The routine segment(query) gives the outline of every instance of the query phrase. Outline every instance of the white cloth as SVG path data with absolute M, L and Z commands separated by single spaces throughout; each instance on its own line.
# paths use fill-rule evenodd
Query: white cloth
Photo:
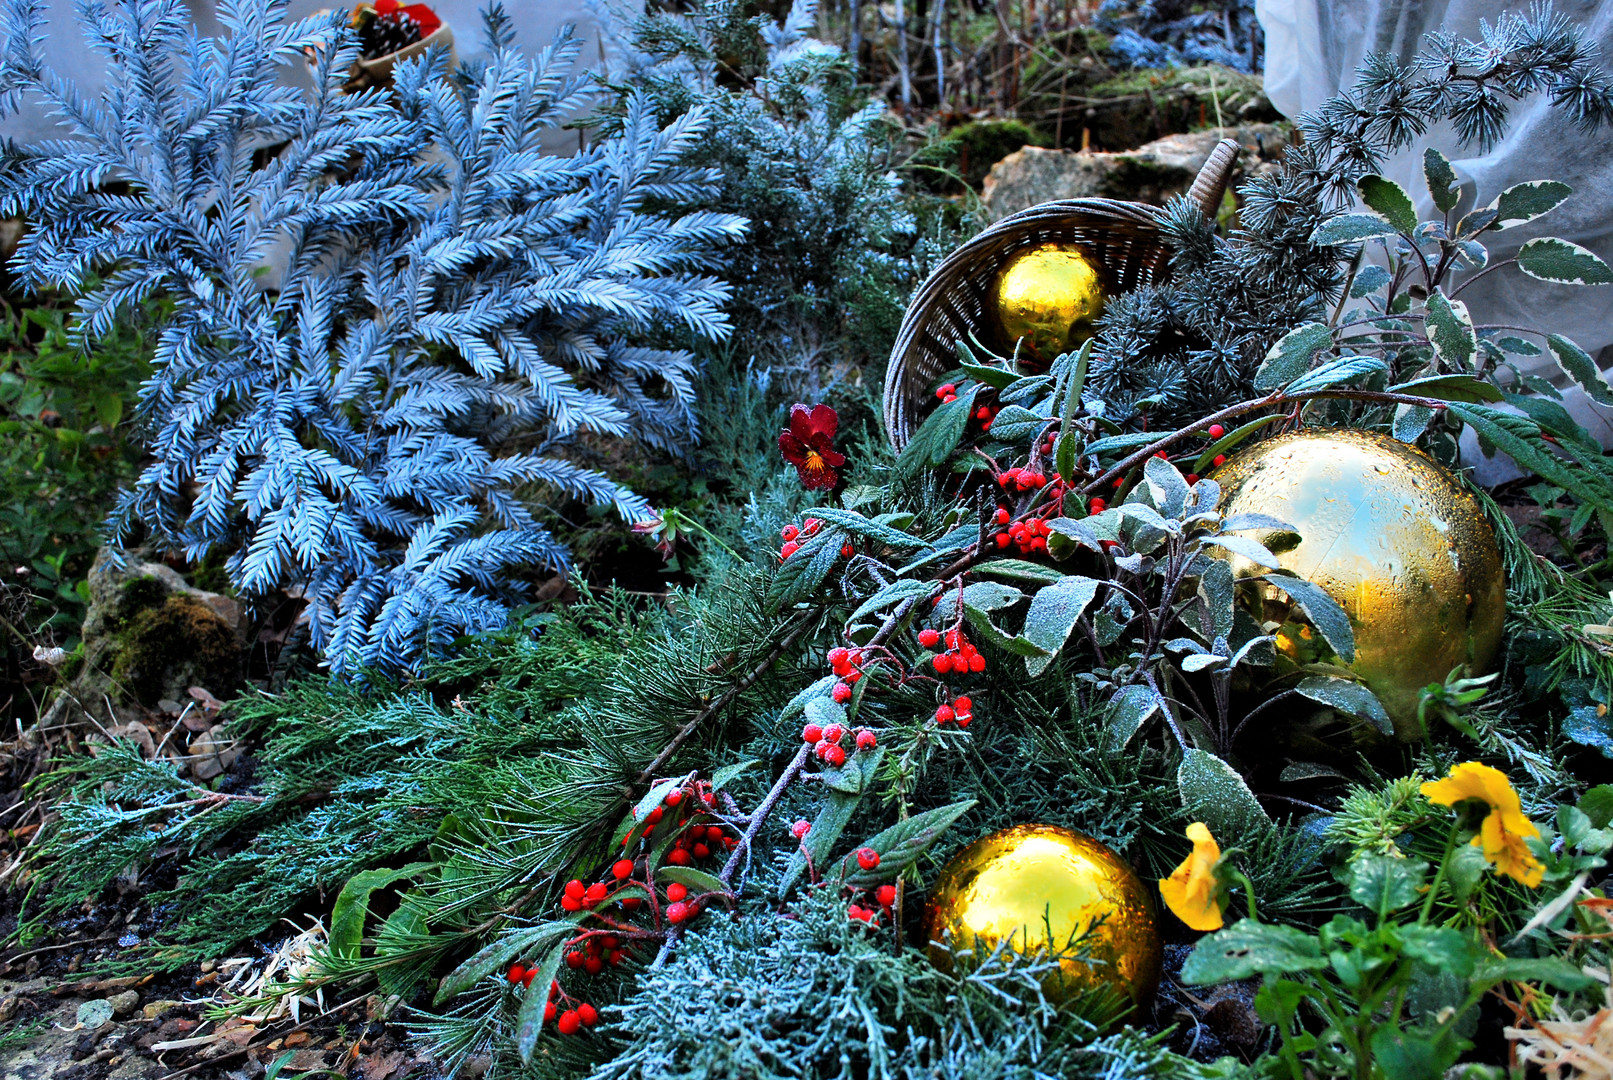
M 1460 210 L 1490 202 L 1503 188 L 1526 181 L 1551 178 L 1568 184 L 1575 192 L 1564 204 L 1535 222 L 1483 238 L 1494 261 L 1511 257 L 1522 242 L 1536 236 L 1559 236 L 1590 249 L 1613 264 L 1613 128 L 1586 134 L 1539 94 L 1511 105 L 1505 137 L 1488 153 L 1460 149 L 1449 126 L 1435 127 L 1412 150 L 1393 155 L 1382 171 L 1412 194 L 1422 216 L 1433 213 L 1421 167 L 1423 147 L 1433 145 L 1449 157 L 1466 190 Z M 1265 91 L 1275 107 L 1292 119 L 1353 84 L 1356 69 L 1368 52 L 1385 52 L 1405 63 L 1417 52 L 1424 32 L 1441 29 L 1477 41 L 1483 19 L 1492 22 L 1505 10 L 1526 11 L 1524 3 L 1498 0 L 1256 0 L 1256 13 L 1266 35 Z M 1506 267 L 1487 276 L 1461 295 L 1478 323 L 1514 324 L 1567 335 L 1594 356 L 1605 371 L 1613 367 L 1613 286 L 1579 287 L 1546 284 Z M 1590 0 L 1555 0 L 1555 9 L 1577 22 L 1600 47 L 1603 66 L 1613 65 L 1613 3 Z M 1566 406 L 1605 445 L 1613 445 L 1613 413 L 1594 405 L 1576 388 L 1565 388 Z M 1549 356 L 1541 356 L 1530 372 L 1565 383 Z

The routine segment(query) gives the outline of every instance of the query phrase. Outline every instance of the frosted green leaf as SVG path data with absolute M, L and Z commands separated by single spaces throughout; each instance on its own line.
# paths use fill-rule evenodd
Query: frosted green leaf
M 1240 775 L 1222 759 L 1205 751 L 1190 748 L 1185 751 L 1178 772 L 1178 784 L 1183 804 L 1191 818 L 1202 821 L 1218 836 L 1235 836 L 1257 827 L 1270 826 L 1270 819 Z

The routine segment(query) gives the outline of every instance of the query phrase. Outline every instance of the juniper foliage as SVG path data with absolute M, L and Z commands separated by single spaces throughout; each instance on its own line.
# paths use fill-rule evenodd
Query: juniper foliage
M 463 633 L 503 625 L 524 567 L 564 568 L 568 552 L 530 510 L 538 491 L 610 506 L 630 521 L 647 515 L 646 502 L 605 475 L 568 462 L 565 444 L 585 435 L 637 441 L 665 452 L 687 447 L 697 435 L 690 343 L 724 338 L 729 287 L 709 274 L 721 247 L 743 233 L 742 219 L 712 210 L 678 211 L 716 192 L 713 173 L 683 163 L 709 122 L 698 106 L 661 127 L 643 94 L 624 99 L 618 134 L 568 158 L 543 154 L 539 140 L 587 102 L 587 84 L 572 72 L 581 43 L 566 35 L 527 59 L 499 7 L 488 10 L 486 61 L 452 69 L 442 51 L 397 67 L 395 90 L 342 93 L 359 45 L 338 17 L 288 20 L 285 0 L 248 0 L 220 6 L 223 39 L 200 37 L 181 0 L 132 0 L 80 9 L 88 41 L 108 62 L 108 90 L 92 99 L 40 59 L 41 2 L 9 0 L 0 11 L 6 41 L 0 91 L 33 93 L 60 112 L 70 138 L 5 151 L 0 212 L 35 220 L 12 264 L 26 284 L 80 291 L 78 330 L 85 342 L 108 334 L 119 314 L 157 296 L 173 302 L 139 406 L 155 458 L 119 504 L 112 528 L 123 539 L 143 529 L 193 559 L 222 546 L 233 585 L 248 598 L 291 587 L 306 596 L 312 641 L 334 667 L 410 667 Z M 307 93 L 280 84 L 280 70 L 308 54 L 315 87 Z
M 1156 428 L 1184 423 L 1253 393 L 1252 376 L 1268 349 L 1286 330 L 1307 320 L 1326 319 L 1330 303 L 1338 299 L 1345 277 L 1336 249 L 1311 242 L 1316 228 L 1353 201 L 1357 179 L 1376 170 L 1388 155 L 1408 147 L 1436 123 L 1450 122 L 1460 140 L 1486 150 L 1504 129 L 1509 103 L 1538 92 L 1588 132 L 1613 119 L 1613 80 L 1595 63 L 1595 48 L 1580 28 L 1545 5 L 1523 15 L 1510 13 L 1487 25 L 1479 42 L 1436 33 L 1409 64 L 1378 54 L 1364 60 L 1355 86 L 1298 119 L 1304 142 L 1288 147 L 1279 170 L 1252 178 L 1241 187 L 1239 224 L 1226 239 L 1188 202 L 1178 198 L 1164 211 L 1163 230 L 1174 251 L 1170 282 L 1132 292 L 1108 305 L 1102 321 L 1089 383 L 1114 420 L 1134 419 L 1146 411 Z

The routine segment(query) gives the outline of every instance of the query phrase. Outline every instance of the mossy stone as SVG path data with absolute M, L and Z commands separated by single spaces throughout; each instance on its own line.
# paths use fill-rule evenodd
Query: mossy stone
M 182 699 L 189 686 L 200 685 L 220 694 L 233 688 L 240 679 L 241 648 L 234 630 L 212 607 L 192 594 L 170 594 L 156 606 L 137 609 L 116 632 L 113 664 L 110 673 L 115 681 L 141 702 L 153 702 L 163 698 Z

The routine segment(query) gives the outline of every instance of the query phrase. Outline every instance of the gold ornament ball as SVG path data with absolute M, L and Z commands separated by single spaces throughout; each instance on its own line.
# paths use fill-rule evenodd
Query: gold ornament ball
M 988 292 L 987 311 L 1000 338 L 1000 346 L 1010 354 L 1022 338 L 1021 352 L 1047 366 L 1061 354 L 1071 351 L 1093 334 L 1093 323 L 1102 310 L 1106 298 L 1099 270 L 1079 246 L 1052 240 L 1028 247 L 1013 254 L 994 276 Z
M 1261 513 L 1295 527 L 1299 542 L 1258 529 L 1246 531 L 1275 551 L 1282 568 L 1323 588 L 1349 614 L 1357 656 L 1350 667 L 1380 699 L 1402 740 L 1421 737 L 1416 715 L 1420 690 L 1464 663 L 1475 676 L 1486 671 L 1499 646 L 1505 613 L 1504 579 L 1497 541 L 1477 501 L 1441 466 L 1412 446 L 1378 433 L 1340 429 L 1304 431 L 1272 439 L 1232 457 L 1213 477 L 1222 489 L 1220 508 L 1224 514 Z M 1240 575 L 1260 570 L 1235 556 L 1233 569 Z M 1279 636 L 1278 647 L 1291 654 L 1300 643 Z
M 1071 938 L 1099 925 L 1073 950 L 1103 963 L 1089 964 L 1071 957 L 1060 960 L 1060 969 L 1044 980 L 1043 989 L 1050 1001 L 1064 1002 L 1107 985 L 1139 1005 L 1151 998 L 1160 980 L 1162 945 L 1150 890 L 1115 852 L 1093 838 L 1051 825 L 1025 824 L 1000 831 L 969 844 L 944 867 L 930 895 L 925 917 L 928 940 L 939 943 L 949 929 L 952 952 L 971 949 L 979 960 L 1012 936 L 1011 948 L 1021 953 L 1047 948 L 1050 927 L 1055 951 L 1065 949 Z M 952 960 L 948 951 L 931 945 L 931 960 L 944 969 Z

